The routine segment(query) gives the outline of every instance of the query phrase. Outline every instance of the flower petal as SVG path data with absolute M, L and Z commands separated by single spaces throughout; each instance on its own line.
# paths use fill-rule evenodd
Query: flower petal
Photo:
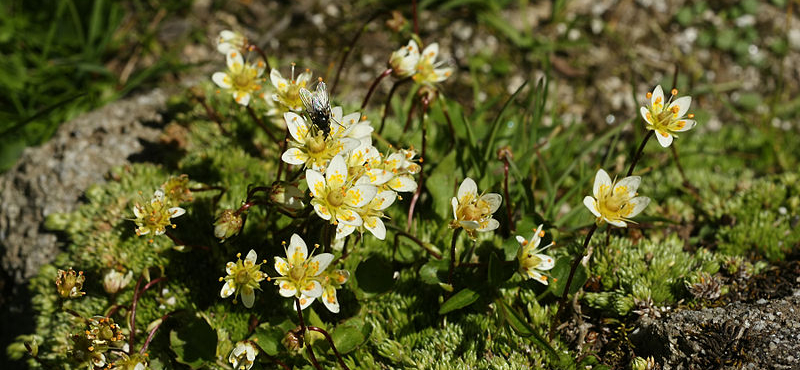
M 288 85 L 287 81 L 283 78 L 280 72 L 276 69 L 272 69 L 270 72 L 270 79 L 271 83 L 277 90 L 281 91 L 285 90 L 288 86 Z
M 602 217 L 599 211 L 597 206 L 597 202 L 594 198 L 590 196 L 586 196 L 583 201 L 585 206 L 589 209 L 592 214 L 597 217 Z
M 290 269 L 289 265 L 287 261 L 280 257 L 275 256 L 274 259 L 274 267 L 277 272 L 282 276 L 286 276 L 290 273 Z
M 229 51 L 226 57 L 226 62 L 229 69 L 233 69 L 242 68 L 243 64 L 243 59 L 241 53 L 235 50 L 231 50 L 233 51 Z
M 296 234 L 292 234 L 289 246 L 287 250 L 287 258 L 288 262 L 292 265 L 301 265 L 308 257 L 308 250 L 305 242 L 300 236 Z
M 168 209 L 168 213 L 170 214 L 170 218 L 173 218 L 178 217 L 184 214 L 185 214 L 186 210 L 180 207 L 173 207 Z
M 309 169 L 306 172 L 306 179 L 308 187 L 312 194 L 316 198 L 322 197 L 325 195 L 326 183 L 324 176 L 319 172 L 315 170 Z
M 412 192 L 416 191 L 418 185 L 417 184 L 413 177 L 407 176 L 396 176 L 389 180 L 386 184 L 392 189 L 398 192 Z
M 480 231 L 485 232 L 492 231 L 498 228 L 499 226 L 499 221 L 495 219 L 492 218 L 487 221 L 482 222 L 477 230 Z
M 628 199 L 633 198 L 636 194 L 636 192 L 641 183 L 641 176 L 630 176 L 622 179 L 616 183 L 613 190 L 614 194 L 618 194 L 622 192 L 626 193 Z
M 673 140 L 673 136 L 670 133 L 662 131 L 656 130 L 655 135 L 660 145 L 665 148 L 670 146 Z
M 684 116 L 688 111 L 690 107 L 692 99 L 691 96 L 683 96 L 672 101 L 672 103 L 667 108 L 671 110 L 674 107 L 678 106 L 678 111 L 672 115 L 674 118 L 680 118 Z
M 231 276 L 233 268 L 237 265 L 233 262 L 227 262 L 226 265 L 226 273 Z
M 543 254 L 535 254 L 536 257 L 540 259 L 540 261 L 539 265 L 535 267 L 538 270 L 542 271 L 546 271 L 552 269 L 554 266 L 554 259 L 551 257 L 547 255 Z
M 451 204 L 452 206 L 454 219 L 458 220 L 457 213 L 458 205 L 459 205 L 458 201 L 456 197 L 455 197 L 451 199 Z
M 374 236 L 380 240 L 384 240 L 386 235 L 386 229 L 384 224 L 379 217 L 364 217 L 364 227 L 371 232 Z
M 220 297 L 222 298 L 226 298 L 233 294 L 235 290 L 231 284 L 230 281 L 226 281 L 222 288 L 220 292 Z
M 312 199 L 312 204 L 317 215 L 321 218 L 325 220 L 329 220 L 333 217 L 326 205 L 321 202 L 315 202 L 315 198 L 313 201 Z
M 257 253 L 252 249 L 251 249 L 246 256 L 245 261 L 245 262 L 249 262 L 255 265 L 257 261 Z
M 421 55 L 425 58 L 429 58 L 431 62 L 434 61 L 439 52 L 439 48 L 438 43 L 431 43 L 423 50 Z
M 337 226 L 335 239 L 342 239 L 351 234 L 355 231 L 356 227 L 354 226 L 343 223 L 339 223 Z
M 297 290 L 294 284 L 291 283 L 286 281 L 280 281 L 278 285 L 279 285 L 279 294 L 284 297 L 291 297 L 296 295 L 297 294 Z
M 309 280 L 300 290 L 302 295 L 315 298 L 321 296 L 323 290 L 321 285 L 318 281 L 314 280 Z
M 659 85 L 654 88 L 652 95 L 650 99 L 650 107 L 654 107 L 658 101 L 663 107 L 664 100 L 664 96 L 662 87 Z
M 306 308 L 313 303 L 316 298 L 317 297 L 310 297 L 305 295 L 301 295 L 299 299 L 301 310 L 305 309 Z
M 215 84 L 221 88 L 226 89 L 230 89 L 232 86 L 232 82 L 230 78 L 226 73 L 222 72 L 217 72 L 212 75 L 212 80 Z
M 318 255 L 313 257 L 307 266 L 307 273 L 313 276 L 317 276 L 327 269 L 330 264 L 334 259 L 334 255 L 330 253 L 322 253 Z
M 238 91 L 234 91 L 233 94 L 234 100 L 239 104 L 243 106 L 248 106 L 250 99 L 250 93 L 246 92 Z
M 477 198 L 478 194 L 477 190 L 477 186 L 474 180 L 468 177 L 463 180 L 463 181 L 459 187 L 457 194 L 458 201 L 461 205 L 469 202 Z
M 342 187 L 346 181 L 348 172 L 346 164 L 344 159 L 341 155 L 336 155 L 329 162 L 325 172 L 326 183 L 330 188 L 335 189 Z
M 633 207 L 629 214 L 624 217 L 628 218 L 637 216 L 640 213 L 648 206 L 651 200 L 650 198 L 642 196 L 636 197 L 627 202 L 627 206 L 631 206 Z
M 627 227 L 627 223 L 621 220 L 613 220 L 604 219 L 610 224 L 619 227 L 623 227 L 623 228 Z
M 340 310 L 340 306 L 337 297 L 335 288 L 332 287 L 325 290 L 322 295 L 321 300 L 327 309 L 333 313 L 338 313 Z
M 251 287 L 246 286 L 242 288 L 242 290 L 241 297 L 243 305 L 247 308 L 252 308 L 254 303 L 255 297 L 254 291 Z
M 610 178 L 607 172 L 602 169 L 599 169 L 596 174 L 593 187 L 593 194 L 595 199 L 600 199 L 605 192 L 606 191 L 610 190 L 612 183 Z
M 668 129 L 674 132 L 682 132 L 687 131 L 695 127 L 696 126 L 696 122 L 695 120 L 687 119 L 682 119 L 673 123 Z
M 304 143 L 309 130 L 304 118 L 300 116 L 293 112 L 285 112 L 284 115 L 284 119 L 288 128 L 289 132 L 296 142 Z
M 307 154 L 298 148 L 290 148 L 282 154 L 281 159 L 285 162 L 289 164 L 296 165 L 301 165 L 305 164 L 308 159 L 309 158 Z
M 351 225 L 356 226 L 361 226 L 363 223 L 362 219 L 358 213 L 349 209 L 339 209 L 336 215 L 337 221 Z
M 377 187 L 370 185 L 365 185 L 356 185 L 348 189 L 344 199 L 344 203 L 352 207 L 361 207 L 367 204 L 374 199 L 377 193 Z
M 387 208 L 394 203 L 397 197 L 396 191 L 388 190 L 384 190 L 376 195 L 372 202 L 372 208 L 376 210 L 383 210 Z
M 479 198 L 478 205 L 481 206 L 481 202 L 485 202 L 489 207 L 490 214 L 496 212 L 500 206 L 502 202 L 502 196 L 496 193 L 489 193 L 483 195 Z
M 650 118 L 647 117 L 650 115 L 650 111 L 645 107 L 640 107 L 640 113 L 645 122 L 649 125 L 652 125 L 653 123 Z

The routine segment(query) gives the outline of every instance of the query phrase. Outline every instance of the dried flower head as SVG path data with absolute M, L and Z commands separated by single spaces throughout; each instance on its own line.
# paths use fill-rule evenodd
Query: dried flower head
M 65 299 L 68 298 L 77 298 L 86 294 L 81 291 L 85 278 L 82 271 L 77 272 L 71 268 L 66 271 L 58 269 L 58 274 L 55 281 L 56 287 L 60 297 Z
M 183 174 L 176 177 L 172 176 L 163 184 L 161 186 L 166 199 L 172 206 L 178 206 L 182 203 L 191 202 L 193 199 L 193 194 L 189 187 L 189 180 L 187 175 Z
M 243 222 L 243 217 L 234 210 L 226 209 L 221 212 L 216 219 L 214 225 L 214 235 L 222 242 L 238 234 L 242 228 Z
M 115 294 L 119 291 L 124 288 L 129 284 L 132 279 L 133 275 L 133 271 L 129 270 L 126 274 L 115 269 L 110 269 L 104 274 L 103 281 L 103 286 L 105 291 L 110 294 Z

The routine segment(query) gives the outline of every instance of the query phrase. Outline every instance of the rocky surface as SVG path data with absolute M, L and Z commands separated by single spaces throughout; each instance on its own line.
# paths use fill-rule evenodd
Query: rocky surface
M 697 311 L 686 310 L 673 312 L 659 319 L 643 317 L 637 322 L 637 328 L 631 333 L 630 338 L 640 356 L 653 356 L 657 364 L 664 370 L 703 369 L 800 369 L 800 290 L 796 290 L 792 296 L 771 300 L 761 299 L 752 303 L 732 303 L 723 307 L 708 308 Z
M 104 176 L 112 167 L 128 163 L 130 157 L 142 151 L 147 143 L 156 141 L 161 133 L 162 112 L 169 94 L 161 89 L 113 103 L 63 124 L 52 139 L 40 147 L 27 148 L 15 167 L 0 176 L 0 289 L 4 292 L 0 296 L 0 321 L 2 329 L 0 348 L 4 349 L 14 336 L 26 332 L 26 326 L 32 326 L 33 318 L 25 282 L 38 271 L 40 266 L 53 260 L 59 251 L 60 243 L 57 234 L 42 227 L 45 219 L 51 213 L 72 211 L 76 208 L 84 191 L 92 184 L 104 181 Z

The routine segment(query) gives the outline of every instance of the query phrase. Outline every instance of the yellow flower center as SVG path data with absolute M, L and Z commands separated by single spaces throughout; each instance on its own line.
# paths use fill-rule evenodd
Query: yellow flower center
M 235 281 L 238 285 L 245 285 L 250 280 L 248 272 L 246 269 L 243 269 L 236 273 L 234 282 Z
M 301 265 L 297 265 L 292 267 L 289 274 L 292 280 L 298 281 L 302 280 L 305 276 L 305 267 Z
M 307 141 L 307 145 L 308 151 L 312 154 L 316 154 L 321 153 L 326 150 L 327 146 L 325 139 L 320 131 L 319 134 L 311 138 Z
M 463 220 L 468 221 L 478 221 L 483 217 L 484 212 L 481 208 L 471 203 L 462 207 L 462 212 Z
M 339 189 L 335 189 L 331 191 L 327 195 L 326 199 L 329 204 L 333 207 L 337 207 L 341 206 L 344 202 L 344 192 Z

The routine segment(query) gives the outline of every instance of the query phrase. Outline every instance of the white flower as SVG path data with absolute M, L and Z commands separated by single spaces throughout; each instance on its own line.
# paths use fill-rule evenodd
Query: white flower
M 294 297 L 299 298 L 302 310 L 312 303 L 315 298 L 320 297 L 323 293 L 323 288 L 321 282 L 324 278 L 319 276 L 328 268 L 334 257 L 331 253 L 322 253 L 309 259 L 309 254 L 305 241 L 298 235 L 293 233 L 286 254 L 287 258 L 275 257 L 274 268 L 281 276 L 274 279 L 275 284 L 279 286 L 279 294 L 284 297 Z
M 220 292 L 221 298 L 226 298 L 232 295 L 241 295 L 242 301 L 245 307 L 250 308 L 253 306 L 255 297 L 254 290 L 260 290 L 260 282 L 265 279 L 267 275 L 259 269 L 262 264 L 256 264 L 257 259 L 257 255 L 255 251 L 251 249 L 243 262 L 241 259 L 241 254 L 237 254 L 237 262 L 227 262 L 226 269 L 227 276 L 220 278 L 220 281 L 226 281 Z
M 661 87 L 659 84 L 652 93 L 648 92 L 647 97 L 649 100 L 646 106 L 640 108 L 640 112 L 646 123 L 646 128 L 655 131 L 658 141 L 662 147 L 669 147 L 673 141 L 673 137 L 677 137 L 676 132 L 681 132 L 689 130 L 696 125 L 696 121 L 693 120 L 694 114 L 687 114 L 692 99 L 689 95 L 672 100 L 678 93 L 677 89 L 672 89 L 670 100 L 666 101 Z
M 491 193 L 478 195 L 476 182 L 467 176 L 458 189 L 457 197 L 452 198 L 451 203 L 453 209 L 454 219 L 451 223 L 451 228 L 457 228 L 462 227 L 473 240 L 476 236 L 475 231 L 485 232 L 494 230 L 499 227 L 499 222 L 492 218 L 493 213 L 498 209 L 502 201 L 502 197 L 496 193 Z
M 295 78 L 294 73 L 295 66 L 293 62 L 291 72 L 291 78 L 288 80 L 283 78 L 279 70 L 273 68 L 270 72 L 270 80 L 276 92 L 271 96 L 272 100 L 276 102 L 284 108 L 283 112 L 288 111 L 301 112 L 304 106 L 299 94 L 300 88 L 305 88 L 311 80 L 312 75 L 308 68 L 305 72 L 301 73 Z
M 166 231 L 166 227 L 176 227 L 170 221 L 171 218 L 179 217 L 185 213 L 184 209 L 180 207 L 169 207 L 169 203 L 165 200 L 164 193 L 160 190 L 156 190 L 153 197 L 149 203 L 143 205 L 135 204 L 133 208 L 133 212 L 135 217 L 133 221 L 137 224 L 136 234 L 140 236 L 148 234 L 152 232 L 156 235 L 163 235 Z
M 414 40 L 409 40 L 408 45 L 400 48 L 392 53 L 388 62 L 389 66 L 392 70 L 392 75 L 398 78 L 405 78 L 411 76 L 416 73 L 416 67 L 420 57 L 419 47 Z
M 265 68 L 265 63 L 260 60 L 255 64 L 245 63 L 239 51 L 229 51 L 226 58 L 228 68 L 226 72 L 217 72 L 212 75 L 212 80 L 221 88 L 230 92 L 237 103 L 244 106 L 248 105 L 251 99 L 251 95 L 261 89 L 261 76 Z
M 432 43 L 425 48 L 422 52 L 418 62 L 415 68 L 417 72 L 412 77 L 415 82 L 422 85 L 431 86 L 448 78 L 452 73 L 453 69 L 449 67 L 439 68 L 444 62 L 443 61 L 435 62 L 439 52 L 439 47 L 437 43 Z
M 222 30 L 217 39 L 217 50 L 221 53 L 226 55 L 232 51 L 243 51 L 248 44 L 247 38 L 239 32 L 235 32 L 230 30 Z
M 251 343 L 247 341 L 242 341 L 237 343 L 235 347 L 230 354 L 228 360 L 235 370 L 248 370 L 252 368 L 255 359 L 258 354 L 258 349 Z
M 545 285 L 548 285 L 548 277 L 541 272 L 552 269 L 554 265 L 554 261 L 552 257 L 540 253 L 555 244 L 551 243 L 543 248 L 538 248 L 544 233 L 542 230 L 543 225 L 539 225 L 534 234 L 529 241 L 521 236 L 516 236 L 516 240 L 520 243 L 521 246 L 517 253 L 517 257 L 520 263 L 519 272 L 525 279 L 533 279 Z
M 341 239 L 352 233 L 357 228 L 359 228 L 363 234 L 363 229 L 369 230 L 377 239 L 384 240 L 386 235 L 386 228 L 381 218 L 384 217 L 383 210 L 392 205 L 397 197 L 397 194 L 391 190 L 384 190 L 376 195 L 368 204 L 356 210 L 363 221 L 362 225 L 357 227 L 351 224 L 338 223 L 336 233 L 336 239 Z
M 308 168 L 319 170 L 325 168 L 330 160 L 339 154 L 346 153 L 356 148 L 360 145 L 360 141 L 353 138 L 340 136 L 337 131 L 333 134 L 326 137 L 319 131 L 316 136 L 310 133 L 310 126 L 303 117 L 293 112 L 288 112 L 283 115 L 290 134 L 294 140 L 289 143 L 291 147 L 282 154 L 281 158 L 284 162 L 295 165 L 304 165 Z
M 630 218 L 634 217 L 640 213 L 650 202 L 650 198 L 641 196 L 635 196 L 642 179 L 638 176 L 632 176 L 626 177 L 617 182 L 612 182 L 609 176 L 603 169 L 599 169 L 594 180 L 593 191 L 593 197 L 587 195 L 584 199 L 584 204 L 596 217 L 596 223 L 607 222 L 612 225 L 620 227 L 627 227 L 626 221 L 631 222 Z
M 329 220 L 334 224 L 343 223 L 355 226 L 361 226 L 363 221 L 355 210 L 368 204 L 377 194 L 377 187 L 367 184 L 354 184 L 348 177 L 348 168 L 342 156 L 335 156 L 330 162 L 324 174 L 314 170 L 306 170 L 306 180 L 313 197 L 311 202 L 317 215 L 325 220 Z

